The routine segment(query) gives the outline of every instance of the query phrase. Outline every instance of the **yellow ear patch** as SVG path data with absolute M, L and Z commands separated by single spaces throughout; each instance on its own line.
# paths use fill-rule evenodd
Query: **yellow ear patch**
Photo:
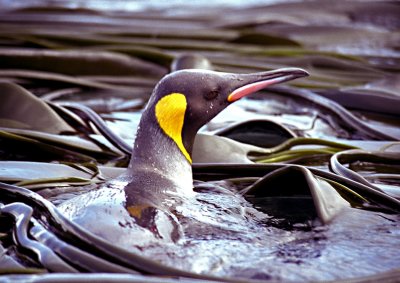
M 180 150 L 189 162 L 192 163 L 192 160 L 189 154 L 183 144 L 182 137 L 182 130 L 184 122 L 185 113 L 187 108 L 187 103 L 186 98 L 183 94 L 179 93 L 172 93 L 168 95 L 161 98 L 157 103 L 155 107 L 155 115 L 158 123 L 160 127 L 164 132 L 168 136 L 174 141 Z

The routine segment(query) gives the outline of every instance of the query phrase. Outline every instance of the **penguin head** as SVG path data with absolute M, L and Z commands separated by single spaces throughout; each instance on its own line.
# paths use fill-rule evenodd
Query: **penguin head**
M 307 72 L 298 68 L 284 68 L 271 71 L 248 74 L 239 74 L 225 73 L 207 70 L 192 69 L 176 71 L 164 77 L 156 86 L 146 108 L 146 111 L 151 111 L 154 115 L 158 127 L 162 129 L 165 134 L 175 142 L 188 161 L 191 162 L 191 157 L 192 148 L 195 136 L 198 130 L 229 105 L 243 97 L 269 86 L 309 75 Z

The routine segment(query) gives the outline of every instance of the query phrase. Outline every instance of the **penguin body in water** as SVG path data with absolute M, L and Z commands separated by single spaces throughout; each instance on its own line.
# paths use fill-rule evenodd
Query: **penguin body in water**
M 240 219 L 240 207 L 244 204 L 227 193 L 230 199 L 226 203 L 233 207 L 221 209 L 211 204 L 206 216 L 199 203 L 199 198 L 203 204 L 211 201 L 207 196 L 198 198 L 193 190 L 192 165 L 191 153 L 196 133 L 201 127 L 232 103 L 243 97 L 266 87 L 309 75 L 304 70 L 296 68 L 285 68 L 272 71 L 249 74 L 236 74 L 194 69 L 176 71 L 164 77 L 156 86 L 143 113 L 138 129 L 130 163 L 125 173 L 118 178 L 110 181 L 98 189 L 88 192 L 62 203 L 59 208 L 68 217 L 95 234 L 123 247 L 140 250 L 145 246 L 163 243 L 175 243 L 191 233 L 201 233 L 203 226 L 213 225 L 218 229 L 225 229 L 213 217 L 226 210 L 236 210 Z M 233 221 L 242 221 L 234 217 Z M 190 222 L 197 223 L 194 227 Z M 201 222 L 205 225 L 196 225 Z

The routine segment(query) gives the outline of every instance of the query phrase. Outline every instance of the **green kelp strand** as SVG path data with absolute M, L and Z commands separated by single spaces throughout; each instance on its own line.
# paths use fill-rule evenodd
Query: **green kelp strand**
M 337 142 L 321 139 L 316 138 L 296 137 L 297 138 L 292 138 L 288 140 L 274 148 L 272 148 L 273 152 L 277 152 L 285 149 L 289 149 L 295 146 L 300 145 L 321 145 L 344 149 L 358 149 L 358 147 Z
M 332 148 L 343 149 L 341 150 L 348 149 L 359 149 L 358 147 L 337 142 L 322 139 L 314 138 L 299 137 L 295 137 L 287 140 L 282 143 L 281 144 L 271 148 L 265 150 L 269 153 L 267 154 L 272 154 L 284 151 L 284 150 L 288 150 L 295 146 L 306 145 L 316 145 L 327 146 Z M 258 155 L 258 159 L 257 157 L 252 158 L 253 160 L 258 161 L 258 160 L 263 158 Z M 255 152 L 254 152 L 249 151 L 249 156 L 253 156 Z
M 288 150 L 295 146 L 306 145 L 319 145 L 326 146 L 330 147 L 332 151 L 326 153 L 331 154 L 347 149 L 358 149 L 358 147 L 337 142 L 330 141 L 322 139 L 315 138 L 295 137 L 296 138 L 291 138 L 287 140 L 279 145 L 274 147 L 265 149 L 264 154 L 260 156 L 260 152 L 249 151 L 248 156 L 252 161 L 258 162 L 262 162 L 262 160 L 270 158 L 272 154 L 276 154 L 283 151 Z
M 336 181 L 326 178 L 319 176 L 316 177 L 319 178 L 327 182 L 334 188 L 335 188 L 340 195 L 351 203 L 352 206 L 358 207 L 362 207 L 362 204 L 366 202 L 370 202 L 368 200 L 346 186 Z M 350 202 L 349 198 L 351 198 Z M 358 204 L 359 206 L 355 205 Z
M 69 162 L 60 162 L 60 164 L 63 164 L 69 166 L 73 168 L 81 171 L 90 175 L 92 179 L 96 177 L 98 177 L 103 178 L 99 175 L 101 174 L 99 169 L 97 165 L 93 163 L 89 162 L 84 163 L 80 164 Z
M 45 269 L 35 268 L 29 268 L 25 267 L 20 269 L 18 268 L 1 268 L 0 266 L 0 275 L 7 275 L 7 274 L 11 275 L 22 274 L 45 274 L 49 272 Z
M 58 178 L 47 178 L 31 180 L 21 181 L 15 184 L 17 186 L 23 187 L 31 189 L 37 189 L 45 187 L 50 187 L 71 186 L 82 186 L 89 185 L 96 182 L 89 179 L 82 178 L 78 177 L 62 177 Z
M 257 158 L 258 159 L 253 159 L 253 161 L 261 163 L 268 163 L 279 162 L 283 161 L 290 160 L 301 157 L 306 157 L 312 155 L 319 155 L 323 154 L 327 155 L 331 155 L 337 152 L 341 151 L 341 149 L 333 148 L 322 148 L 318 149 L 304 149 L 286 150 L 273 154 Z

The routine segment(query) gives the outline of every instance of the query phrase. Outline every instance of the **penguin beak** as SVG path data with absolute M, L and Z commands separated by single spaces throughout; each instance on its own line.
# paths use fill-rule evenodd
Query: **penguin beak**
M 240 75 L 238 79 L 241 81 L 240 86 L 228 95 L 227 101 L 231 103 L 238 100 L 243 97 L 260 90 L 273 85 L 285 82 L 299 78 L 309 76 L 309 73 L 302 69 L 298 68 L 284 68 L 271 71 L 250 74 Z

